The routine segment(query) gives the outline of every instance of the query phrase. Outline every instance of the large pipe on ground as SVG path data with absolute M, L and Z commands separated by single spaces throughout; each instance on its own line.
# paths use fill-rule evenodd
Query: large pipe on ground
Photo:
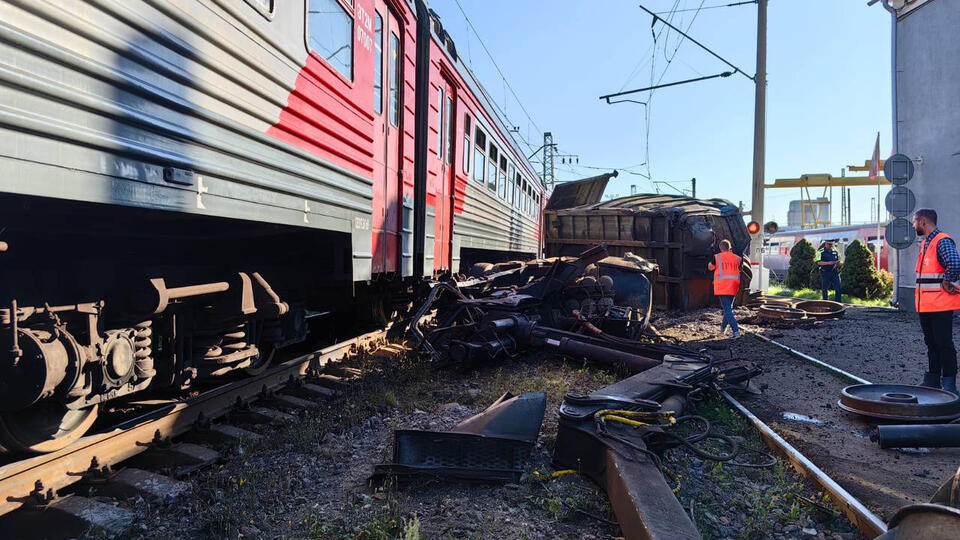
M 960 447 L 960 424 L 935 424 L 931 425 L 880 425 L 870 438 L 879 444 L 880 448 L 945 448 Z
M 652 359 L 622 351 L 609 347 L 599 346 L 565 337 L 558 339 L 547 337 L 543 342 L 548 346 L 555 348 L 562 354 L 582 358 L 600 364 L 615 367 L 623 366 L 631 372 L 641 372 L 661 364 L 659 360 Z

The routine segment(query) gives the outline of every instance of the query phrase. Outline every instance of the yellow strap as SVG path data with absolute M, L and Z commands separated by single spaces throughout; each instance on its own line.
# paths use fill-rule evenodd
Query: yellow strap
M 675 411 L 649 412 L 651 411 L 635 411 L 611 409 L 604 409 L 596 412 L 595 417 L 602 419 L 612 416 L 616 416 L 622 418 L 631 418 L 654 419 L 667 420 L 671 424 L 676 424 Z
M 604 422 L 608 421 L 612 421 L 621 423 L 635 427 L 640 427 L 652 425 L 651 424 L 644 422 L 629 419 L 614 415 L 605 415 L 599 418 Z
M 578 471 L 571 469 L 562 470 L 556 471 L 547 475 L 535 470 L 533 472 L 533 476 L 537 479 L 543 481 L 548 481 L 553 480 L 559 478 L 563 476 L 574 474 L 578 474 Z

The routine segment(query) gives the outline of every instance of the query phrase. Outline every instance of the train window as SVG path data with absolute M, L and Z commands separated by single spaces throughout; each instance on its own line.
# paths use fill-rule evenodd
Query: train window
M 464 128 L 463 157 L 462 167 L 465 174 L 469 172 L 471 142 L 470 138 L 471 130 L 471 119 L 468 113 L 464 113 Z
M 448 166 L 453 164 L 454 144 L 455 134 L 453 130 L 454 126 L 453 117 L 453 102 L 451 96 L 447 96 L 446 107 L 445 125 L 446 135 L 446 163 Z
M 275 9 L 275 0 L 246 0 L 248 4 L 254 8 L 267 19 L 272 19 Z
M 437 159 L 442 159 L 443 143 L 443 135 L 444 131 L 443 127 L 444 111 L 444 91 L 442 86 L 438 86 L 437 119 L 437 146 L 436 151 Z
M 484 179 L 484 175 L 486 170 L 485 159 L 486 137 L 483 131 L 477 125 L 475 132 L 474 170 L 474 179 L 483 185 Z
M 378 115 L 382 114 L 383 106 L 383 19 L 379 11 L 375 11 L 375 30 L 374 47 L 375 51 L 374 72 L 374 112 Z
M 511 193 L 510 198 L 510 202 L 515 208 L 517 205 L 517 201 L 518 199 L 517 194 L 520 185 L 522 181 L 520 172 L 516 172 L 512 185 Z
M 489 156 L 487 181 L 489 190 L 496 192 L 497 188 L 498 166 L 498 157 L 499 153 L 495 145 L 492 142 L 489 147 Z
M 506 178 L 504 198 L 509 204 L 512 198 L 512 193 L 513 179 L 515 175 L 515 167 L 513 163 L 508 164 L 508 170 Z
M 390 122 L 395 127 L 399 127 L 400 113 L 400 92 L 399 88 L 400 60 L 400 42 L 396 32 L 390 32 L 390 39 L 389 62 L 390 62 L 389 75 Z
M 310 47 L 340 73 L 349 80 L 353 80 L 353 18 L 339 0 L 310 0 L 308 11 L 308 40 Z
M 506 199 L 506 186 L 507 170 L 508 166 L 506 157 L 501 154 L 500 161 L 500 167 L 498 185 L 498 194 L 501 199 Z

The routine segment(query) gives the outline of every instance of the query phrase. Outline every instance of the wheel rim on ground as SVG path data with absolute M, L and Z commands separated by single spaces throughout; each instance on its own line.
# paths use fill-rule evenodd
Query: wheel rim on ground
M 10 452 L 48 453 L 59 450 L 73 443 L 88 431 L 98 416 L 98 405 L 82 409 L 69 409 L 62 404 L 50 401 L 38 403 L 24 410 L 0 412 L 0 449 Z

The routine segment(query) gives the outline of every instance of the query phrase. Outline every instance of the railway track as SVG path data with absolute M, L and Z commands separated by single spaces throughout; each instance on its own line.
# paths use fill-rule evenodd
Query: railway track
M 256 423 L 273 420 L 288 421 L 296 418 L 277 409 L 307 408 L 318 403 L 283 391 L 293 383 L 309 381 L 312 376 L 320 384 L 299 384 L 299 395 L 329 396 L 335 392 L 327 387 L 343 384 L 339 378 L 321 374 L 322 369 L 332 362 L 375 349 L 386 342 L 386 330 L 377 330 L 284 362 L 256 376 L 226 384 L 178 402 L 153 404 L 152 410 L 121 422 L 110 429 L 86 436 L 60 451 L 29 457 L 0 466 L 0 519 L 16 525 L 18 516 L 31 509 L 57 509 L 79 519 L 90 521 L 84 526 L 119 532 L 117 521 L 124 521 L 111 506 L 76 496 L 58 497 L 58 492 L 80 481 L 108 482 L 114 476 L 113 469 L 149 450 L 165 455 L 168 463 L 208 464 L 216 460 L 216 452 L 190 445 L 180 451 L 171 447 L 171 439 L 197 429 L 226 438 L 258 437 L 257 435 L 229 425 L 212 423 L 228 414 L 238 410 Z M 137 470 L 117 480 L 125 485 L 127 493 L 138 489 L 177 490 L 177 482 L 172 479 L 163 487 L 165 479 L 158 475 Z M 267 398 L 278 408 L 262 407 L 256 402 Z
M 786 440 L 727 392 L 723 391 L 722 396 L 758 430 L 766 444 L 775 452 L 787 459 L 798 473 L 809 479 L 829 494 L 834 502 L 854 525 L 859 530 L 870 539 L 887 532 L 886 524 L 860 501 Z
M 798 437 L 795 430 L 772 427 L 760 417 L 763 413 L 753 411 L 763 408 L 761 403 L 745 404 L 723 391 L 723 397 L 758 430 L 766 443 L 772 450 L 785 457 L 799 473 L 813 482 L 826 492 L 851 522 L 867 537 L 873 538 L 887 531 L 884 519 L 877 514 L 881 511 L 889 515 L 891 509 L 889 501 L 879 501 L 872 496 L 883 490 L 888 496 L 903 497 L 898 504 L 903 505 L 913 502 L 924 502 L 920 494 L 914 499 L 901 491 L 893 480 L 887 485 L 881 482 L 871 485 L 872 478 L 858 477 L 855 471 L 843 471 L 845 459 L 827 453 L 807 450 L 806 455 L 787 439 L 794 439 L 804 445 L 819 449 L 818 445 L 809 443 L 811 438 Z M 749 332 L 765 345 L 773 347 L 846 384 L 871 384 L 868 380 L 760 334 Z M 845 417 L 841 414 L 847 432 L 863 432 L 857 419 Z M 906 467 L 912 466 L 911 459 L 917 459 L 915 455 L 893 455 L 893 461 L 903 462 Z M 816 421 L 812 429 L 829 430 L 824 422 Z M 829 400 L 837 401 L 833 393 L 825 393 Z M 875 456 L 880 451 L 871 443 Z M 888 459 L 891 454 L 887 453 L 883 455 Z M 770 418 L 770 410 L 764 414 Z

